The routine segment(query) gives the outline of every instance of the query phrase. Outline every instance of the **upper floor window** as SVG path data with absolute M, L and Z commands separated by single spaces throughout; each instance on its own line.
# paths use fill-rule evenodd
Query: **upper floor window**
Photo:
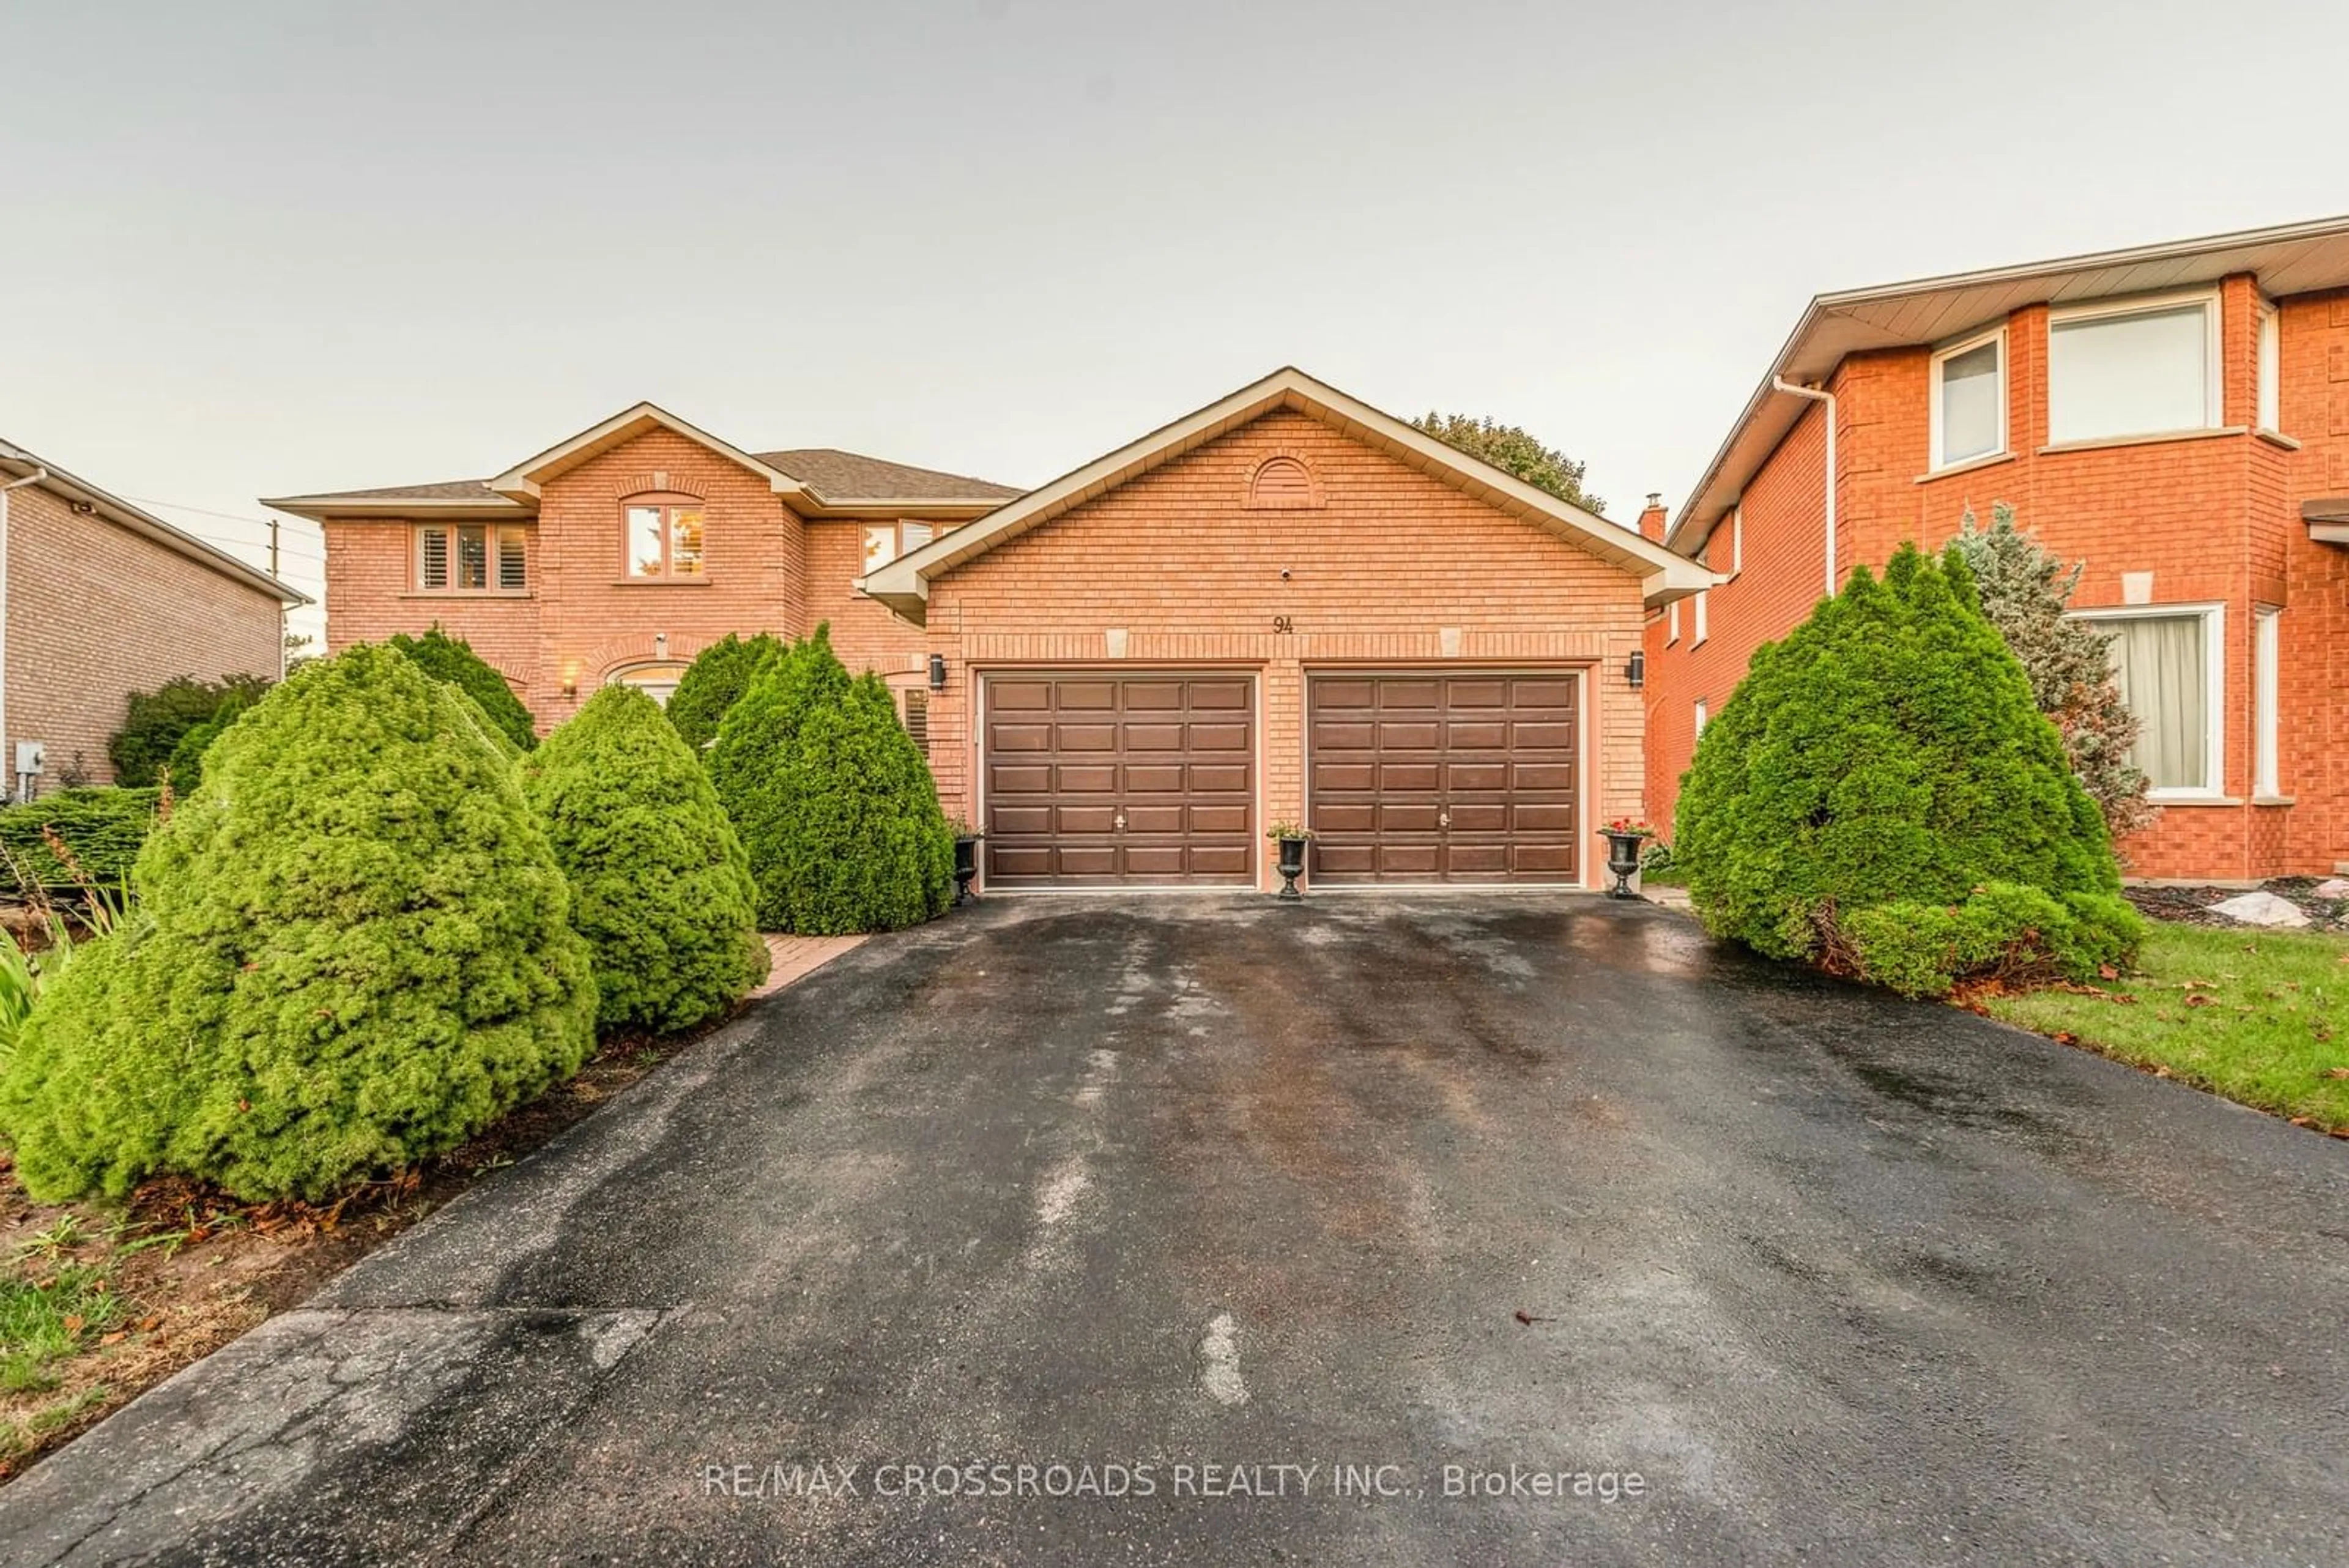
M 2006 447 L 2005 337 L 2003 327 L 1941 350 L 1933 357 L 1930 401 L 1933 469 L 1938 469 L 2004 452 Z
M 1704 642 L 1709 638 L 1708 603 L 1709 590 L 1699 590 L 1692 596 L 1693 616 L 1692 646 Z
M 419 591 L 460 593 L 519 594 L 527 592 L 528 579 L 524 531 L 518 527 L 476 524 L 424 524 L 415 529 L 415 583 Z
M 2048 379 L 2050 441 L 2059 442 L 2158 434 L 2216 427 L 2220 421 L 2217 299 L 2205 295 L 2120 305 L 2101 305 L 2064 311 L 2051 317 Z
M 2281 433 L 2280 341 L 2280 317 L 2274 306 L 2262 304 L 2258 310 L 2257 370 L 2257 424 L 2260 429 Z
M 638 498 L 624 504 L 624 570 L 631 579 L 698 578 L 706 573 L 704 506 L 698 499 Z
M 932 523 L 908 519 L 891 524 L 870 525 L 864 531 L 864 571 L 869 574 L 901 556 L 921 548 L 930 543 L 938 531 Z

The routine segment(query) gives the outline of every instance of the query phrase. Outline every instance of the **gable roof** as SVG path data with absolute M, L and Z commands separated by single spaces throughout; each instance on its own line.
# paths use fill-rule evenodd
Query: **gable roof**
M 2230 275 L 2251 273 L 2271 297 L 2349 286 L 2349 215 L 1819 295 L 1812 299 L 1666 534 L 1670 545 L 1694 554 L 1810 404 L 1775 390 L 1775 380 L 1821 386 L 1851 353 L 1939 343 L 2036 303 L 2064 304 L 2163 289 L 2211 284 Z
M 0 474 L 12 481 L 40 473 L 36 485 L 92 514 L 289 607 L 312 603 L 312 597 L 212 545 L 10 442 L 0 440 Z
M 895 559 L 861 579 L 861 589 L 914 623 L 925 620 L 929 582 L 1001 545 L 1277 409 L 1299 411 L 1493 506 L 1585 547 L 1609 563 L 1641 576 L 1645 600 L 1651 607 L 1723 581 L 1703 566 L 1588 510 L 1550 494 L 1291 367 L 1286 367 Z
M 310 518 L 429 515 L 481 518 L 531 514 L 543 482 L 654 429 L 667 429 L 767 479 L 773 493 L 789 498 L 795 510 L 812 517 L 894 516 L 907 509 L 974 517 L 1022 493 L 1018 488 L 832 448 L 792 449 L 756 453 L 743 452 L 648 402 L 641 402 L 555 445 L 492 479 L 438 482 L 262 499 L 264 505 Z

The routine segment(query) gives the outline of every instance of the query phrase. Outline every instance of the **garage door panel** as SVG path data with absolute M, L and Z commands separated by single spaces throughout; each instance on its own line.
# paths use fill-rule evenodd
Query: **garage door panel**
M 988 678 L 982 730 L 987 877 L 995 887 L 1249 882 L 1255 863 L 1253 686 L 1247 678 L 1042 673 Z
M 1314 762 L 1309 806 L 1317 835 L 1311 857 L 1314 877 L 1327 882 L 1572 881 L 1578 873 L 1578 682 L 1572 675 L 1351 673 L 1308 680 L 1308 724 Z
M 1178 762 L 1156 762 L 1144 763 L 1127 763 L 1124 772 L 1125 788 L 1133 794 L 1180 794 L 1185 787 L 1185 766 Z
M 1061 764 L 1052 770 L 1053 776 L 1049 786 L 1062 794 L 1108 794 L 1115 791 L 1118 769 L 1112 763 Z

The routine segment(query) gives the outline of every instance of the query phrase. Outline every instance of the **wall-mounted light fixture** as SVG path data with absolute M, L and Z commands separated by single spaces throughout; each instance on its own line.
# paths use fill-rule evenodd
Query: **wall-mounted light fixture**
M 933 692 L 943 692 L 947 684 L 947 665 L 944 656 L 938 653 L 933 653 L 928 656 L 927 670 L 928 686 Z
M 575 670 L 566 670 L 562 676 L 561 684 L 562 694 L 567 700 L 575 699 L 577 691 L 577 675 Z
M 1633 690 L 1642 689 L 1644 685 L 1645 667 L 1644 650 L 1633 649 L 1629 656 L 1624 672 L 1627 684 Z

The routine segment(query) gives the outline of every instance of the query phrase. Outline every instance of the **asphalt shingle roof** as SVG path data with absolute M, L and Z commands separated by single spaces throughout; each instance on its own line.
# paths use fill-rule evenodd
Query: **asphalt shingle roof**
M 782 449 L 751 455 L 804 483 L 831 499 L 1000 501 L 1026 493 L 1018 487 L 888 461 L 837 449 Z M 318 493 L 308 500 L 493 500 L 499 497 L 483 480 L 459 480 Z

